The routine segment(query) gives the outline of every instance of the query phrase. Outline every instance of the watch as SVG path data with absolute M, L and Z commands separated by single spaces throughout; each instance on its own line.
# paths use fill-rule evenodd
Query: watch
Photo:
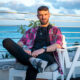
M 47 47 L 43 47 L 43 48 L 45 51 L 43 52 L 47 52 Z

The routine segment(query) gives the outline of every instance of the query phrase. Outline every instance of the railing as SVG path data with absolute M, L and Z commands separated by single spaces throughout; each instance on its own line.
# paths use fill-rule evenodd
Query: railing
M 56 20 L 58 19 L 51 20 L 53 19 L 49 20 L 53 22 L 53 24 L 58 22 L 64 22 L 61 24 L 65 23 L 69 23 L 67 24 L 71 23 L 75 23 L 79 24 L 80 23 L 79 18 L 80 20 L 80 15 L 71 15 L 57 14 L 51 14 L 52 18 L 54 15 L 54 17 L 58 16 L 56 17 L 65 17 L 63 16 L 68 17 L 72 17 L 77 19 L 79 20 Z M 22 20 L 26 21 L 37 20 L 37 17 L 36 19 L 32 18 L 33 19 L 29 18 L 31 19 L 27 18 L 22 18 L 24 19 L 20 18 L 22 19 L 12 18 L 0 18 L 0 20 L 18 20 L 18 21 Z M 31 15 L 36 16 L 36 14 L 34 13 L 23 13 L 17 12 L 19 13 L 13 12 L 0 12 L 0 13 L 9 14 L 20 14 Z M 77 34 L 75 35 L 80 34 L 80 31 L 76 31 L 72 32 L 69 31 L 65 32 L 67 31 L 62 31 L 62 34 L 66 35 L 67 34 L 67 35 L 74 34 L 72 35 Z M 66 36 L 66 40 L 70 41 L 68 40 L 72 41 L 70 40 L 76 40 L 77 41 L 78 39 L 80 45 L 80 36 L 75 37 L 67 36 L 69 37 Z M 7 33 L 11 33 L 16 35 L 16 33 L 18 33 L 16 29 L 16 31 L 10 30 L 12 31 L 8 31 L 2 30 L 4 31 L 0 31 L 0 34 L 2 34 L 6 35 Z M 72 26 L 65 26 L 67 25 L 59 26 L 58 24 L 58 27 L 80 27 L 80 24 L 79 26 L 75 26 L 71 25 Z M 5 37 L 0 35 L 0 40 L 1 40 L 0 43 L 0 47 L 3 45 L 1 43 L 2 41 Z M 19 40 L 21 38 L 19 37 L 10 37 L 15 40 Z M 13 25 L 5 25 L 11 27 L 15 27 L 15 26 L 19 27 L 21 26 Z M 72 45 L 75 43 L 71 42 L 67 42 L 67 45 Z M 0 54 L 1 53 L 5 52 L 5 50 L 1 50 L 0 48 Z M 4 25 L 0 25 L 1 26 L 5 27 L 4 26 Z M 77 44 L 76 42 L 75 45 Z M 57 24 L 55 24 L 55 25 L 56 25 Z

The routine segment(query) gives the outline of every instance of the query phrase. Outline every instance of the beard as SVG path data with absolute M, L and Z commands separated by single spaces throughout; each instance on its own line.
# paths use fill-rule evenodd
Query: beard
M 42 21 L 44 20 L 40 20 L 40 22 L 42 25 L 46 25 L 49 21 L 50 20 Z

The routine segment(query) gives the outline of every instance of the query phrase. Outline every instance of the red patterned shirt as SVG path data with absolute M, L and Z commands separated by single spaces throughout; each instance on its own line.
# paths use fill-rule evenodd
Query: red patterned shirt
M 32 48 L 34 44 L 34 40 L 35 40 L 38 28 L 39 27 L 34 27 L 36 28 L 32 28 L 25 32 L 25 33 L 21 39 L 19 40 L 30 49 Z M 50 44 L 52 44 L 56 43 L 61 45 L 61 47 L 63 43 L 62 42 L 62 35 L 60 29 L 54 26 L 52 26 L 49 30 L 49 31 Z M 62 74 L 63 73 L 61 67 L 60 66 L 59 57 L 58 59 L 58 54 L 55 50 L 55 53 L 53 54 L 57 63 L 58 63 L 59 67 L 59 72 Z

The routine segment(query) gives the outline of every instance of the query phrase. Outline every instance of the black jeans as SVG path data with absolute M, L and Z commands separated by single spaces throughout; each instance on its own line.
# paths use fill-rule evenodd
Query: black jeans
M 31 57 L 33 57 L 24 52 L 24 50 L 17 44 L 12 40 L 9 38 L 8 38 L 3 40 L 3 44 L 4 48 L 6 48 L 10 54 L 14 56 L 21 64 L 29 66 L 28 67 L 26 74 L 26 79 L 24 80 L 36 80 L 37 73 L 38 73 L 37 69 L 36 69 L 30 64 L 29 59 Z M 55 62 L 53 56 L 49 55 L 51 54 L 44 53 L 39 55 L 36 57 L 47 61 L 48 61 L 48 65 L 49 65 Z

